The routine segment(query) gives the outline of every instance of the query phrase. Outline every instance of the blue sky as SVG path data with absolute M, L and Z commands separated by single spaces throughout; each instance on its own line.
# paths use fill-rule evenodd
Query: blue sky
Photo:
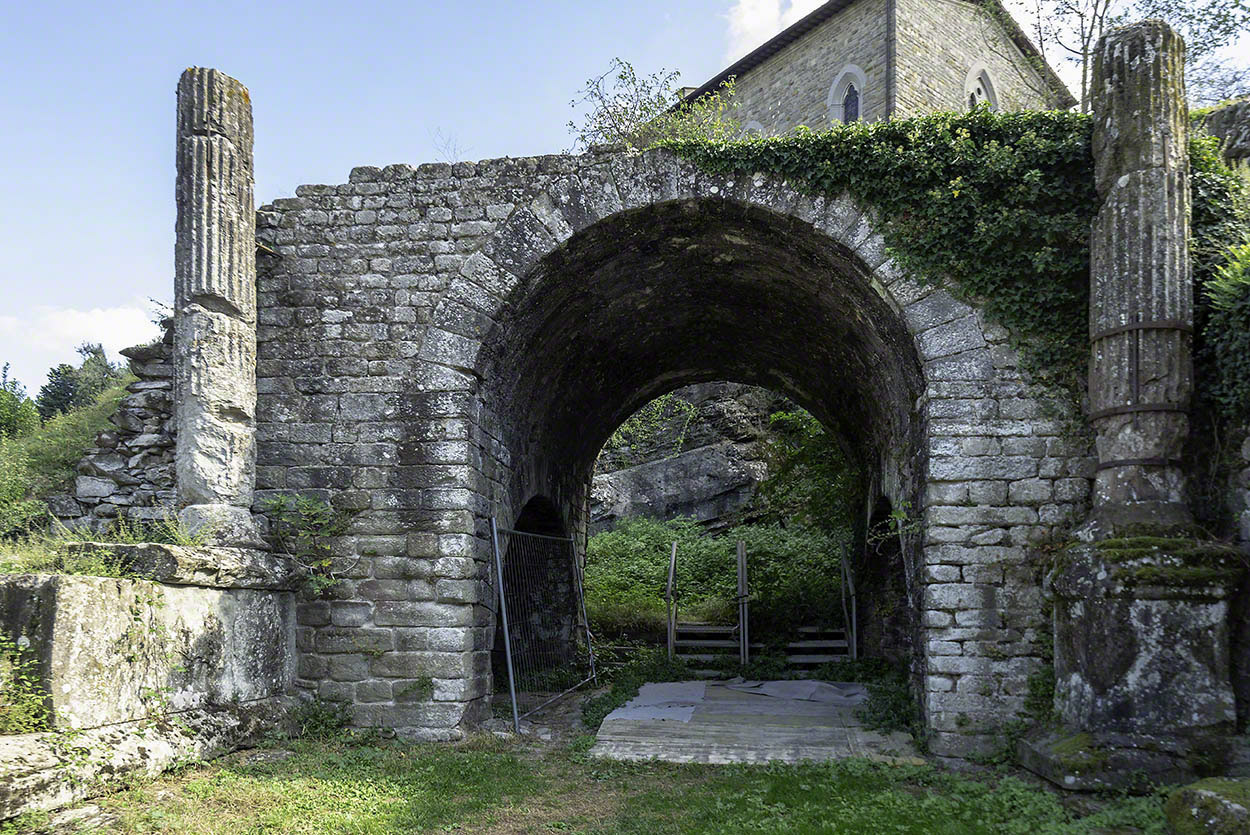
M 354 165 L 439 160 L 436 136 L 451 137 L 467 159 L 560 151 L 569 145 L 570 100 L 587 78 L 603 71 L 614 54 L 632 61 L 643 71 L 679 67 L 687 83 L 700 83 L 723 66 L 728 47 L 728 2 L 437 2 L 230 2 L 7 3 L 0 35 L 0 268 L 0 358 L 34 394 L 52 363 L 74 360 L 73 346 L 82 339 L 103 340 L 111 351 L 148 339 L 147 298 L 169 300 L 172 291 L 175 84 L 183 67 L 213 65 L 247 84 L 255 106 L 257 202 L 291 195 L 301 183 L 343 182 Z
M 214 66 L 241 80 L 251 91 L 255 114 L 257 202 L 290 195 L 300 183 L 343 182 L 354 165 L 436 161 L 444 157 L 437 137 L 449 138 L 465 160 L 553 152 L 569 147 L 570 100 L 587 79 L 604 71 L 613 55 L 630 60 L 641 73 L 678 68 L 685 84 L 698 84 L 815 6 L 821 0 L 723 0 L 604 2 L 318 2 L 215 2 L 14 2 L 7 5 L 0 34 L 0 360 L 34 394 L 52 363 L 74 361 L 74 346 L 85 339 L 103 342 L 111 352 L 151 337 L 147 299 L 169 300 L 172 293 L 175 86 L 183 67 Z

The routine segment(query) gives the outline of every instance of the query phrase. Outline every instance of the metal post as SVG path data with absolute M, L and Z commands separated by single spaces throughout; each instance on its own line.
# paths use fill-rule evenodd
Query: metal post
M 583 620 L 590 668 L 590 678 L 598 686 L 597 667 L 593 648 L 592 637 L 585 600 L 584 585 L 584 563 L 576 557 L 576 541 L 570 537 L 570 548 L 573 558 L 580 607 Z
M 677 616 L 675 604 L 675 573 L 678 541 L 673 541 L 672 545 L 668 572 L 666 593 L 667 613 L 667 643 L 668 657 L 671 662 L 674 658 L 675 650 L 676 620 Z
M 737 544 L 739 618 L 740 650 L 740 663 L 745 666 L 749 660 L 749 614 L 747 573 L 745 543 L 740 540 Z
M 515 683 L 511 645 L 509 633 L 505 586 L 496 520 L 493 516 L 490 521 L 493 548 L 498 589 L 499 609 L 502 622 L 509 687 L 515 733 L 520 734 L 518 706 Z

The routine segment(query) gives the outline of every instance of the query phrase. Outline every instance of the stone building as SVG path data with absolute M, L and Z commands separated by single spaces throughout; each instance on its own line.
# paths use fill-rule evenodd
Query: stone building
M 800 124 L 818 130 L 834 122 L 915 116 L 937 111 L 961 111 L 978 102 L 997 110 L 1060 109 L 1074 105 L 1075 99 L 997 0 L 830 0 L 703 84 L 687 92 L 687 101 L 716 90 L 727 79 L 734 78 L 741 122 L 750 133 L 781 134 Z

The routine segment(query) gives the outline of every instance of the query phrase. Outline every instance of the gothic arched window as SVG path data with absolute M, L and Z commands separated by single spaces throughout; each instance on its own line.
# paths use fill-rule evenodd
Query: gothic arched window
M 968 109 L 972 110 L 983 104 L 988 105 L 989 109 L 998 111 L 998 101 L 994 86 L 987 69 L 983 65 L 973 66 L 965 81 L 965 93 Z
M 827 104 L 830 121 L 834 123 L 841 122 L 848 123 L 857 121 L 864 117 L 865 109 L 871 104 L 862 100 L 868 79 L 862 69 L 854 65 L 847 65 L 838 75 L 828 90 Z
M 843 121 L 847 123 L 853 122 L 859 120 L 859 93 L 854 84 L 849 84 L 843 97 Z

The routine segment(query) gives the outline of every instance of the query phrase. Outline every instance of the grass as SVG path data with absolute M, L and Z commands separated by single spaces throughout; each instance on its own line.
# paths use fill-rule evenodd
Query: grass
M 1164 832 L 1161 797 L 1111 799 L 1095 815 L 1067 811 L 1058 796 L 1010 777 L 981 781 L 927 767 L 887 765 L 861 760 L 791 766 L 714 766 L 611 762 L 587 757 L 588 737 L 564 749 L 535 751 L 518 744 L 480 738 L 457 746 L 386 744 L 364 747 L 340 740 L 292 742 L 293 756 L 281 762 L 252 762 L 238 755 L 152 780 L 95 801 L 119 820 L 108 831 L 124 833 L 395 833 L 418 832 L 497 833 L 507 832 L 666 833 L 784 832 L 810 833 L 1023 833 Z M 32 832 L 44 818 L 34 817 L 0 825 L 1 833 Z
M 0 440 L 0 458 L 21 458 L 25 460 L 29 476 L 27 494 L 32 497 L 43 497 L 54 493 L 70 491 L 73 485 L 76 465 L 88 449 L 94 446 L 98 433 L 113 426 L 108 419 L 115 413 L 120 402 L 126 395 L 126 386 L 138 378 L 128 375 L 124 380 L 102 392 L 93 404 L 58 415 L 48 420 L 32 433 L 19 438 Z
M 105 530 L 89 533 L 73 530 L 54 520 L 47 530 L 33 530 L 17 538 L 0 542 L 0 574 L 43 573 L 85 575 L 111 577 L 129 576 L 121 562 L 105 549 L 77 549 L 69 546 L 88 540 L 94 543 L 138 544 L 143 543 L 162 543 L 195 547 L 206 544 L 213 534 L 212 526 L 207 526 L 194 533 L 187 530 L 172 513 L 164 519 L 129 523 L 123 518 L 115 519 Z

